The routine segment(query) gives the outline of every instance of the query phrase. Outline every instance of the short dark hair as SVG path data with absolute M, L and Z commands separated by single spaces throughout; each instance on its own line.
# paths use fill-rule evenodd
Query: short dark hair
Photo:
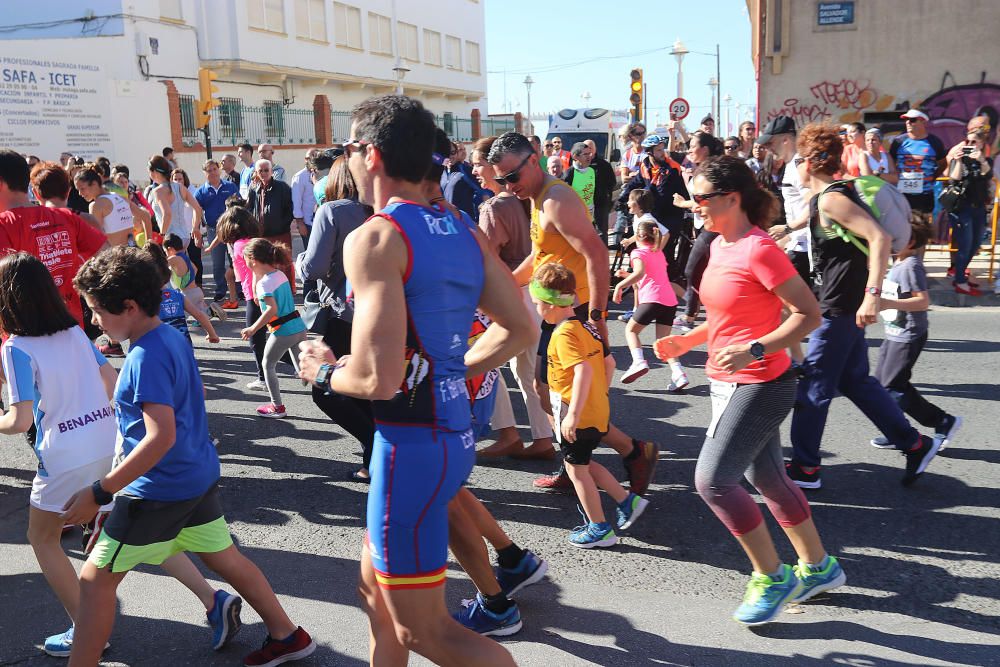
M 351 120 L 356 126 L 356 139 L 370 143 L 380 151 L 387 176 L 404 180 L 413 183 L 421 183 L 425 178 L 432 156 L 436 127 L 433 115 L 417 100 L 403 95 L 385 95 L 371 98 L 356 105 L 352 111 Z
M 535 152 L 529 140 L 522 134 L 515 132 L 506 132 L 498 137 L 492 146 L 487 157 L 487 161 L 494 165 L 498 164 L 507 154 L 514 154 L 520 156 L 526 156 Z
M 213 159 L 208 159 L 203 163 L 202 170 L 207 171 L 209 167 L 213 165 L 216 167 L 220 167 L 220 163 Z
M 163 247 L 171 249 L 179 252 L 184 250 L 184 243 L 179 235 L 172 233 L 168 233 L 163 239 Z
M 17 192 L 27 193 L 28 189 L 30 169 L 24 157 L 19 153 L 10 149 L 0 149 L 0 181 L 4 182 L 10 190 Z
M 644 213 L 650 213 L 655 205 L 655 198 L 650 190 L 643 188 L 639 188 L 632 190 L 629 194 L 629 202 L 634 204 Z
M 112 170 L 112 174 L 117 173 L 123 174 L 126 178 L 130 178 L 130 171 L 127 165 L 121 163 L 113 164 Z
M 721 156 L 724 152 L 724 144 L 715 136 L 702 131 L 697 131 L 690 134 L 691 138 L 698 138 L 700 146 L 708 148 L 710 157 L 717 156 Z
M 78 291 L 98 304 L 110 313 L 119 314 L 124 311 L 126 300 L 133 300 L 146 315 L 153 317 L 158 314 L 162 297 L 161 289 L 163 282 L 160 271 L 147 251 L 137 248 L 125 246 L 117 246 L 103 251 L 91 258 L 80 268 L 73 282 Z
M 911 217 L 911 237 L 909 246 L 916 250 L 918 250 L 926 246 L 932 235 L 932 230 L 931 226 L 922 222 L 916 222 Z
M 239 144 L 237 148 L 241 150 L 249 150 L 252 154 L 255 148 L 250 144 L 245 142 L 240 144 Z
M 0 327 L 6 335 L 33 336 L 46 336 L 77 326 L 78 322 L 69 311 L 48 269 L 37 257 L 25 252 L 8 254 L 0 260 Z
M 434 144 L 432 156 L 441 156 L 441 158 L 447 157 L 453 144 L 444 131 L 440 128 L 435 128 Z M 428 167 L 424 180 L 432 182 L 440 182 L 442 176 L 444 172 L 444 165 L 433 158 Z
M 167 156 L 174 153 L 174 149 L 172 147 L 168 146 L 162 149 L 162 153 L 160 154 L 164 157 L 168 157 Z
M 62 166 L 54 162 L 41 162 L 35 166 L 31 173 L 30 179 L 33 187 L 37 190 L 42 200 L 59 199 L 66 199 L 69 195 L 71 188 L 71 184 L 68 173 Z

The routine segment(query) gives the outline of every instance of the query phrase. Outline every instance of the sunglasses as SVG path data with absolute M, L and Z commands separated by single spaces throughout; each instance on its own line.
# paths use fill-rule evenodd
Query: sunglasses
M 520 171 L 528 161 L 533 153 L 528 153 L 514 170 L 503 176 L 496 177 L 496 181 L 502 188 L 508 184 L 516 184 L 520 179 Z
M 794 166 L 797 167 L 801 165 L 802 163 L 806 161 L 806 157 L 794 157 L 793 162 Z
M 370 144 L 370 142 L 366 142 L 357 139 L 353 139 L 342 145 L 346 154 L 349 156 L 354 152 L 361 150 Z
M 715 191 L 713 192 L 698 194 L 693 194 L 692 198 L 695 203 L 699 205 L 703 205 L 709 202 L 712 198 L 733 193 L 730 191 Z
M 545 146 L 545 148 L 552 148 L 553 146 L 553 144 L 551 143 L 546 143 Z
M 724 145 L 724 150 L 729 151 L 739 150 L 739 146 L 735 145 Z

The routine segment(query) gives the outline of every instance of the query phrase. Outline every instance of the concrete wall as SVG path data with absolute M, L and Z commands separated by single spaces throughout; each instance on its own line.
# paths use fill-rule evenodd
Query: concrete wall
M 759 6 L 764 11 L 759 85 L 761 124 L 777 115 L 791 115 L 800 125 L 821 120 L 840 122 L 860 121 L 881 126 L 889 133 L 902 130 L 896 111 L 918 105 L 932 118 L 932 131 L 948 144 L 959 141 L 966 121 L 984 106 L 992 111 L 995 128 L 1000 104 L 1000 42 L 995 31 L 1000 23 L 1000 1 L 984 0 L 855 0 L 853 26 L 819 26 L 817 11 L 818 0 L 761 0 Z

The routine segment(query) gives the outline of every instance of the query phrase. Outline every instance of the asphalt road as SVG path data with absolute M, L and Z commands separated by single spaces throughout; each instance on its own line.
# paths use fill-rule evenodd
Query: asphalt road
M 1000 457 L 996 425 L 1000 355 L 1000 308 L 958 309 L 935 307 L 931 317 L 931 341 L 917 368 L 916 381 L 929 398 L 967 420 L 955 443 L 912 488 L 901 487 L 902 457 L 867 445 L 873 428 L 845 398 L 835 401 L 825 439 L 824 489 L 810 494 L 815 518 L 829 550 L 840 558 L 848 574 L 848 586 L 784 613 L 776 623 L 751 632 L 729 620 L 750 572 L 743 554 L 693 489 L 693 469 L 710 412 L 700 350 L 688 356 L 693 387 L 684 394 L 667 394 L 668 370 L 660 366 L 626 390 L 616 383 L 611 393 L 613 418 L 626 432 L 661 443 L 661 461 L 649 495 L 653 505 L 617 548 L 598 552 L 577 550 L 566 543 L 567 531 L 578 523 L 573 496 L 532 490 L 531 479 L 551 465 L 513 462 L 476 468 L 469 483 L 518 543 L 550 561 L 550 576 L 519 595 L 525 630 L 504 642 L 521 665 L 768 665 L 1000 665 Z M 253 370 L 248 349 L 238 340 L 239 316 L 221 328 L 223 344 L 195 343 L 208 394 L 209 421 L 223 464 L 222 497 L 231 529 L 241 548 L 265 571 L 295 621 L 306 627 L 321 644 L 310 665 L 361 665 L 367 662 L 367 631 L 354 592 L 366 487 L 345 480 L 360 462 L 357 443 L 326 421 L 302 386 L 287 376 L 282 383 L 291 417 L 283 421 L 258 419 L 253 410 L 266 396 L 243 389 Z M 144 567 L 127 577 L 120 590 L 120 611 L 106 665 L 235 665 L 263 639 L 264 629 L 254 612 L 244 607 L 245 629 L 224 652 L 211 653 L 203 612 L 195 598 L 156 567 Z M 21 438 L 0 439 L 0 665 L 57 665 L 38 649 L 45 636 L 65 630 L 67 619 L 38 570 L 25 536 L 33 455 Z M 468 578 L 453 565 L 446 590 L 451 606 L 474 593 Z M 610 324 L 619 370 L 628 363 L 621 322 Z M 791 561 L 792 549 L 774 527 L 780 552 Z M 78 562 L 78 532 L 63 541 Z M 620 472 L 615 455 L 603 453 L 597 458 Z M 873 360 L 880 331 L 870 332 Z

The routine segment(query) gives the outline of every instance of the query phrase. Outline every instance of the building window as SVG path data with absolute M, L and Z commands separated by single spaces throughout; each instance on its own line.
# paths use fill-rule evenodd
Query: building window
M 468 72 L 475 73 L 480 73 L 480 48 L 478 43 L 467 41 L 465 42 L 466 50 L 466 68 Z
M 188 138 L 197 136 L 196 122 L 195 117 L 196 112 L 194 96 L 188 95 L 179 95 L 179 100 L 181 116 L 181 121 L 182 137 Z
M 284 9 L 282 0 L 247 0 L 249 27 L 274 32 L 284 32 Z
M 176 21 L 181 21 L 183 20 L 181 0 L 160 0 L 160 18 Z
M 269 137 L 281 139 L 284 137 L 284 108 L 282 102 L 273 100 L 264 100 L 264 109 L 266 132 Z
M 295 9 L 296 33 L 298 37 L 318 41 L 327 42 L 325 4 L 324 0 L 296 0 Z
M 389 17 L 370 12 L 368 13 L 369 31 L 369 50 L 373 53 L 392 55 L 392 47 L 391 22 Z
M 242 111 L 243 104 L 241 99 L 237 98 L 224 98 L 219 98 L 220 104 L 214 111 L 217 116 L 220 129 L 226 133 L 234 137 L 242 137 L 243 129 L 243 115 Z
M 334 2 L 335 41 L 339 45 L 362 50 L 361 25 L 361 16 L 360 9 L 356 7 Z
M 448 35 L 446 38 L 446 65 L 448 69 L 462 70 L 461 39 Z
M 417 26 L 400 22 L 398 24 L 398 36 L 399 54 L 401 58 L 413 62 L 419 62 L 418 35 Z
M 423 33 L 425 62 L 430 65 L 442 66 L 441 47 L 441 34 L 435 31 L 424 29 Z

